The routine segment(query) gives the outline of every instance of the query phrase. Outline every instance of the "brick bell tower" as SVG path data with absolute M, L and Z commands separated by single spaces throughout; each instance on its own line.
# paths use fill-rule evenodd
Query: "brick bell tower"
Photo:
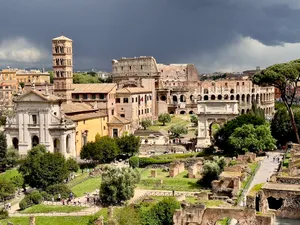
M 73 61 L 72 40 L 62 35 L 62 36 L 52 39 L 52 54 L 53 58 L 54 86 L 54 94 L 59 97 L 67 101 L 71 101 L 72 98 L 71 93 L 72 95 L 73 72 Z

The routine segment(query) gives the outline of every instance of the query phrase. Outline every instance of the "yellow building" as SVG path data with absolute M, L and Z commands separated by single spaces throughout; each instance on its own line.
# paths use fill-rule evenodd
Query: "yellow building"
M 95 141 L 95 136 L 99 133 L 101 137 L 108 135 L 108 127 L 107 123 L 108 121 L 108 117 L 106 114 L 102 113 L 95 107 L 91 107 L 90 105 L 83 103 L 70 103 L 66 104 L 63 104 L 63 110 L 66 115 L 68 119 L 70 119 L 76 123 L 76 131 L 75 140 L 76 156 L 78 157 L 80 156 L 80 152 L 83 146 L 88 142 Z
M 31 83 L 34 81 L 36 82 L 34 83 L 41 84 L 50 83 L 50 74 L 47 72 L 42 71 L 38 70 L 17 70 L 16 73 L 16 78 L 18 83 L 22 83 L 26 84 L 27 83 Z
M 12 101 L 13 95 L 17 93 L 18 88 L 18 84 L 16 80 L 16 71 L 15 69 L 11 69 L 7 68 L 9 69 L 4 69 L 1 71 L 0 72 L 0 107 L 10 105 Z

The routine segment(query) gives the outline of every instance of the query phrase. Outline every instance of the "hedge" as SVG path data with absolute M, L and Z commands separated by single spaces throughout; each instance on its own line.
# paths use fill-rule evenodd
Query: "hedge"
M 175 160 L 169 159 L 157 159 L 155 158 L 139 157 L 134 156 L 129 159 L 130 166 L 134 167 L 134 169 L 137 165 L 141 168 L 143 168 L 149 165 L 156 164 L 167 164 L 172 162 Z

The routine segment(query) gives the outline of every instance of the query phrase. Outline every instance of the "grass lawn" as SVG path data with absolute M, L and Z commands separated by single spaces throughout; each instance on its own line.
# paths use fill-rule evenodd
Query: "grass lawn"
M 171 122 L 166 124 L 167 125 L 163 126 L 161 125 L 163 124 L 157 121 L 156 120 L 156 125 L 151 126 L 148 128 L 149 130 L 158 131 L 163 130 L 167 131 L 172 127 L 170 126 L 179 125 L 183 125 L 185 126 L 191 123 L 190 120 L 190 116 L 188 115 L 177 115 L 175 116 L 171 116 Z
M 174 178 L 169 177 L 169 172 L 163 172 L 163 169 L 157 169 L 157 176 L 154 178 L 150 177 L 151 169 L 147 169 L 145 170 L 141 170 L 141 180 L 139 184 L 137 186 L 140 188 L 153 190 L 157 189 L 158 190 L 165 190 L 186 191 L 198 191 L 201 187 L 201 186 L 197 184 L 198 179 L 193 179 L 187 178 L 188 171 L 185 171 L 178 175 Z M 161 184 L 160 180 L 163 180 L 163 183 Z
M 33 213 L 48 213 L 59 212 L 64 213 L 77 212 L 82 210 L 88 207 L 74 206 L 62 206 L 48 205 L 38 204 L 40 205 L 35 205 L 24 210 L 20 211 L 20 213 L 28 214 Z
M 90 219 L 93 218 L 97 218 L 101 216 L 103 216 L 106 221 L 107 217 L 107 208 L 103 208 L 93 216 L 63 216 L 51 217 L 53 216 L 46 217 L 40 216 L 36 217 L 36 224 L 39 225 L 87 225 Z M 14 224 L 25 225 L 29 225 L 29 217 L 13 217 L 8 219 L 2 220 L 0 220 L 0 223 L 5 224 L 8 222 L 12 222 Z
M 78 197 L 82 196 L 86 193 L 90 193 L 95 191 L 96 189 L 100 189 L 101 179 L 100 177 L 92 177 L 83 182 L 76 185 L 71 188 L 72 192 Z

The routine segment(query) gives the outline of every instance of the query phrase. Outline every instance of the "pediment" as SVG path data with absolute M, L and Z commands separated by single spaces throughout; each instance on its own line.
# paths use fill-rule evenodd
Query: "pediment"
M 25 93 L 24 95 L 19 97 L 17 100 L 18 101 L 25 101 L 40 102 L 44 102 L 48 101 L 45 97 L 41 96 L 38 94 L 34 92 L 28 92 L 30 93 Z

